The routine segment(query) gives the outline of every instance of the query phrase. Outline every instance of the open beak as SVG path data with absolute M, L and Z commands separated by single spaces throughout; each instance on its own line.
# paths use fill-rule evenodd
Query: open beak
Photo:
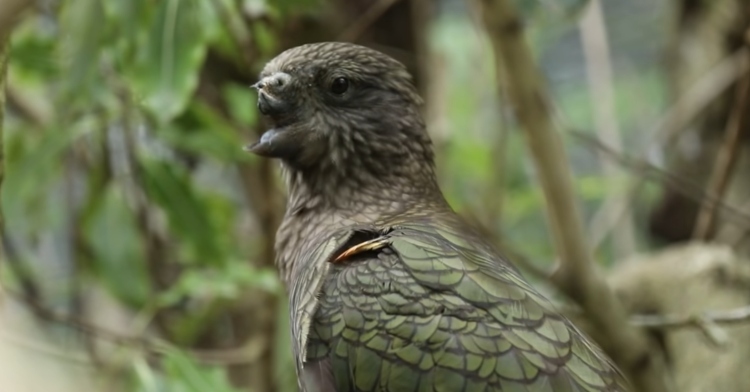
M 287 118 L 292 110 L 292 106 L 289 101 L 283 98 L 286 95 L 284 90 L 289 87 L 291 80 L 291 75 L 281 72 L 266 77 L 250 87 L 258 90 L 258 110 L 264 115 L 269 117 L 276 125 L 264 133 L 258 141 L 252 144 L 245 146 L 245 150 L 262 156 L 271 157 L 277 157 L 285 152 L 285 140 L 289 135 L 284 135 L 284 119 Z

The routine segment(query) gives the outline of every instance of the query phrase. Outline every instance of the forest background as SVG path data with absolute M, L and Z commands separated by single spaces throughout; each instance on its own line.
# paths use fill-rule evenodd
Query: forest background
M 393 56 L 408 66 L 426 103 L 423 110 L 438 154 L 439 179 L 451 205 L 486 232 L 535 285 L 597 339 L 643 391 L 749 391 L 750 381 L 743 367 L 750 359 L 750 127 L 749 0 L 276 0 L 1 0 L 0 7 L 0 158 L 2 261 L 0 265 L 0 391 L 295 391 L 285 297 L 273 265 L 273 237 L 283 211 L 284 191 L 277 165 L 241 151 L 264 130 L 251 86 L 264 63 L 284 49 L 304 43 L 329 40 L 358 42 Z M 614 299 L 605 307 L 592 298 Z

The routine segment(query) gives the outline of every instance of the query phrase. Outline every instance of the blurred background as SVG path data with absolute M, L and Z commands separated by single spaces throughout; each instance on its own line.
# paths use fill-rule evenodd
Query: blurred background
M 0 29 L 11 30 L 6 17 L 18 9 L 4 55 L 7 62 L 3 115 L 2 250 L 0 305 L 0 390 L 13 392 L 122 391 L 296 391 L 287 322 L 286 299 L 273 264 L 273 238 L 284 207 L 284 191 L 276 163 L 258 159 L 241 150 L 263 132 L 251 86 L 264 63 L 286 48 L 314 41 L 353 41 L 382 51 L 407 64 L 426 102 L 424 112 L 438 155 L 440 182 L 452 206 L 485 230 L 540 289 L 564 305 L 567 299 L 545 280 L 556 258 L 545 220 L 544 201 L 522 137 L 501 87 L 478 1 L 452 0 L 35 0 L 1 0 Z M 750 302 L 750 162 L 746 91 L 750 85 L 746 30 L 750 25 L 750 0 L 514 0 L 523 18 L 526 37 L 541 71 L 549 105 L 566 145 L 590 244 L 601 268 L 629 311 L 636 316 L 683 314 L 744 309 Z M 649 330 L 681 391 L 750 391 L 742 366 L 750 360 L 750 330 L 743 317 L 709 327 L 657 325 Z

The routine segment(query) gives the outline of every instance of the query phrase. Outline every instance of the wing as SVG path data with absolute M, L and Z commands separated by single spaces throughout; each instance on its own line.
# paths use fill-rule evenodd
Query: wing
M 355 233 L 351 230 L 347 230 L 336 233 L 325 239 L 306 252 L 309 256 L 299 268 L 292 271 L 292 281 L 296 282 L 290 287 L 289 298 L 290 321 L 292 336 L 292 348 L 296 366 L 296 370 L 301 389 L 306 391 L 304 384 L 307 378 L 310 385 L 323 385 L 326 381 L 326 377 L 321 377 L 321 374 L 327 374 L 327 371 L 318 369 L 322 364 L 311 366 L 309 371 L 303 371 L 306 354 L 308 335 L 313 318 L 318 306 L 319 293 L 331 267 L 329 261 L 347 242 Z M 307 390 L 314 391 L 311 387 Z
M 401 226 L 389 233 L 390 245 L 382 249 L 363 252 L 334 267 L 326 281 L 310 335 L 307 358 L 312 363 L 325 363 L 337 391 L 556 391 L 626 391 L 625 382 L 610 360 L 515 272 L 481 244 L 475 245 L 456 233 L 431 226 Z
M 308 248 L 303 250 L 302 254 L 306 255 L 302 263 L 295 263 L 295 269 L 291 270 L 293 283 L 290 288 L 289 297 L 289 303 L 292 339 L 292 347 L 300 389 L 305 392 L 325 392 L 332 391 L 333 376 L 330 367 L 330 361 L 325 359 L 320 361 L 306 361 L 309 335 L 313 318 L 318 309 L 321 290 L 324 282 L 329 275 L 333 263 L 339 258 L 346 257 L 348 252 L 352 249 L 370 249 L 370 239 L 381 237 L 383 233 L 369 225 L 354 225 L 335 232 L 324 238 L 311 242 Z

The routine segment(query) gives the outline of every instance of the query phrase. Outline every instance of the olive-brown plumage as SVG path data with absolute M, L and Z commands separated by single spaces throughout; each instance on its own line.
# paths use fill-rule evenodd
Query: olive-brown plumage
M 271 121 L 271 128 L 248 150 L 263 156 L 281 159 L 290 191 L 286 214 L 277 236 L 277 264 L 289 294 L 293 344 L 301 388 L 305 391 L 468 391 L 626 391 L 626 382 L 605 354 L 550 305 L 494 248 L 449 208 L 437 184 L 431 144 L 419 111 L 420 100 L 403 65 L 380 52 L 348 43 L 318 43 L 288 49 L 266 65 L 256 86 L 259 91 L 259 109 Z

